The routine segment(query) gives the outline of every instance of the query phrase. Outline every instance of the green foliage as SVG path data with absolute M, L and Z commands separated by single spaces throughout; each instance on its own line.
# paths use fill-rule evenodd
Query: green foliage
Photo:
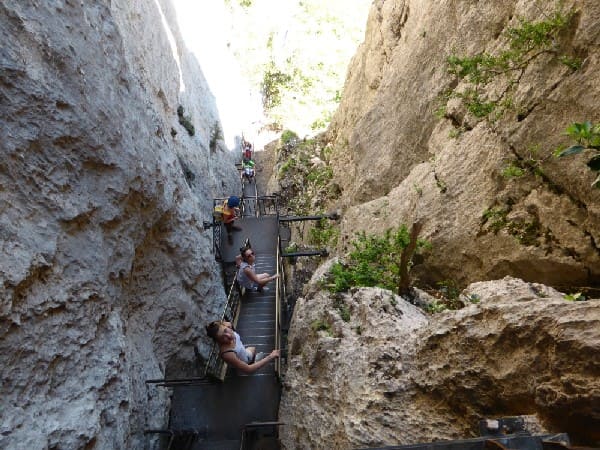
M 195 132 L 195 128 L 191 120 L 191 116 L 185 116 L 184 114 L 184 110 L 183 106 L 180 105 L 177 110 L 178 118 L 179 123 L 184 127 L 190 136 L 194 136 Z
M 461 127 L 456 127 L 451 129 L 448 136 L 452 139 L 456 139 L 462 135 L 466 130 L 465 127 Z
M 216 150 L 217 144 L 218 141 L 223 139 L 223 134 L 220 126 L 218 122 L 215 122 L 210 132 L 210 137 L 209 146 L 210 150 L 214 152 Z
M 285 145 L 292 143 L 298 140 L 298 135 L 294 132 L 290 130 L 284 130 L 281 135 L 280 139 L 282 144 Z
M 330 200 L 339 198 L 340 192 L 339 186 L 333 182 L 333 168 L 327 164 L 332 151 L 331 146 L 323 146 L 320 141 L 313 139 L 298 139 L 296 134 L 285 130 L 280 139 L 281 145 L 278 150 L 280 160 L 283 162 L 278 171 L 278 177 L 281 182 L 282 196 L 288 199 L 287 204 L 289 210 L 298 215 L 314 214 L 316 210 L 322 210 L 326 208 Z M 336 240 L 338 234 L 326 226 L 318 226 L 312 232 L 314 241 L 331 241 L 334 235 Z M 317 156 L 321 161 L 316 165 L 313 160 Z
M 307 175 L 307 180 L 310 182 L 320 186 L 324 186 L 327 182 L 333 178 L 333 169 L 329 166 L 325 166 L 321 167 L 316 167 L 311 170 Z
M 533 22 L 521 18 L 517 27 L 510 28 L 504 32 L 508 47 L 495 54 L 483 52 L 470 56 L 460 56 L 452 55 L 447 58 L 447 69 L 449 73 L 464 81 L 469 85 L 467 89 L 461 90 L 454 89 L 443 94 L 445 98 L 459 98 L 473 116 L 480 119 L 485 118 L 492 120 L 500 116 L 507 110 L 514 108 L 511 96 L 528 66 L 542 55 L 547 54 L 556 55 L 556 47 L 562 32 L 569 26 L 571 15 L 560 12 L 555 12 L 544 20 Z M 578 69 L 582 63 L 578 59 L 567 55 L 559 55 L 559 61 L 574 70 Z M 486 93 L 486 88 L 491 82 L 503 81 L 504 86 L 494 98 Z
M 332 116 L 332 112 L 326 110 L 321 113 L 321 117 L 313 121 L 310 127 L 312 131 L 321 130 L 326 129 L 330 122 L 331 122 Z
M 279 177 L 283 177 L 286 173 L 287 172 L 292 169 L 296 166 L 296 161 L 294 158 L 290 158 L 280 167 L 279 172 Z
M 264 2 L 245 0 L 226 0 L 225 11 L 228 31 L 228 48 L 235 56 L 252 90 L 261 89 L 261 85 L 265 84 L 267 114 L 272 122 L 291 124 L 303 134 L 310 131 L 310 126 L 317 119 L 322 122 L 314 130 L 325 129 L 321 125 L 328 121 L 327 117 L 337 109 L 339 95 L 335 94 L 342 89 L 348 64 L 358 45 L 364 38 L 365 19 L 370 4 L 368 0 L 353 1 L 350 8 L 345 0 L 304 0 L 297 2 L 286 2 L 284 7 L 270 7 Z M 273 102 L 268 101 L 271 82 L 281 82 Z M 272 79 L 266 72 L 283 74 L 284 78 Z
M 332 283 L 329 289 L 333 292 L 341 292 L 346 291 L 351 287 L 363 286 L 370 287 L 377 286 L 394 291 L 398 288 L 400 281 L 400 262 L 402 250 L 408 246 L 410 238 L 406 225 L 402 225 L 394 231 L 387 229 L 383 236 L 368 235 L 362 231 L 351 244 L 354 250 L 349 253 L 347 261 L 334 264 L 330 272 Z M 418 250 L 423 248 L 425 242 L 419 241 L 417 245 Z
M 292 242 L 284 249 L 284 253 L 294 253 L 298 251 L 298 246 L 297 244 Z
M 337 309 L 340 316 L 344 322 L 349 322 L 351 318 L 351 313 L 350 309 L 346 303 L 344 303 L 342 299 L 336 299 L 334 303 L 335 308 Z
M 332 247 L 336 246 L 340 234 L 339 229 L 333 222 L 327 219 L 320 219 L 309 231 L 309 242 L 316 247 Z
M 591 170 L 599 173 L 591 186 L 600 189 L 600 123 L 593 125 L 589 120 L 582 123 L 574 122 L 567 127 L 565 134 L 577 142 L 577 145 L 573 145 L 565 149 L 557 149 L 554 153 L 555 156 L 560 158 L 581 153 L 585 151 L 590 151 L 595 154 L 588 160 L 587 165 Z
M 447 111 L 447 105 L 445 104 L 443 104 L 436 108 L 433 115 L 439 119 L 446 117 Z
M 583 62 L 582 62 L 581 58 L 575 57 L 571 57 L 566 55 L 562 55 L 564 56 L 559 57 L 559 61 L 564 65 L 571 69 L 571 70 L 576 71 L 580 69 L 582 65 Z
M 525 172 L 522 168 L 518 166 L 513 162 L 511 162 L 503 169 L 502 174 L 505 178 L 517 178 L 522 176 L 526 173 Z
M 426 306 L 426 311 L 433 314 L 436 313 L 442 312 L 448 310 L 448 308 L 443 302 L 435 301 Z
M 497 207 L 495 208 L 490 208 L 484 211 L 483 216 L 482 214 L 481 224 L 484 225 L 487 223 L 494 233 L 496 233 L 505 227 L 507 223 L 507 218 L 508 210 L 503 208 Z
M 267 66 L 263 74 L 263 79 L 261 84 L 261 88 L 263 107 L 267 110 L 271 109 L 281 104 L 281 98 L 283 89 L 290 86 L 292 81 L 292 76 L 277 69 L 272 61 Z
M 313 332 L 324 331 L 331 335 L 332 333 L 331 325 L 328 323 L 322 320 L 314 320 L 311 324 L 311 328 Z
M 468 301 L 473 304 L 477 304 L 480 303 L 481 299 L 481 298 L 479 295 L 475 294 L 468 294 L 467 297 Z
M 545 178 L 544 172 L 542 168 L 542 165 L 546 158 L 540 158 L 538 154 L 540 150 L 540 145 L 531 145 L 526 152 L 526 156 L 515 160 L 509 161 L 502 171 L 502 175 L 506 178 L 516 178 L 521 177 L 529 173 L 540 177 Z
M 569 24 L 572 15 L 566 15 L 560 12 L 555 12 L 545 20 L 538 22 L 530 22 L 524 19 L 519 19 L 519 27 L 508 29 L 507 34 L 510 41 L 510 46 L 511 50 L 519 52 L 519 56 L 523 57 L 535 50 L 550 48 L 557 40 L 560 34 Z
M 445 280 L 437 282 L 437 284 L 439 289 L 442 294 L 448 299 L 453 300 L 457 300 L 460 294 L 460 290 L 457 284 L 454 280 Z
M 515 237 L 520 244 L 528 246 L 538 244 L 538 239 L 541 234 L 541 228 L 538 219 L 533 219 L 535 220 L 524 222 L 508 222 L 506 227 L 509 234 Z
M 587 299 L 586 298 L 581 292 L 577 292 L 577 293 L 570 294 L 566 294 L 564 295 L 564 299 L 568 301 L 584 301 Z
M 515 237 L 520 244 L 528 246 L 533 245 L 539 245 L 538 240 L 543 234 L 541 225 L 537 216 L 531 216 L 531 220 L 527 221 L 512 221 L 508 220 L 507 216 L 509 212 L 508 208 L 496 207 L 485 210 L 481 219 L 481 226 L 487 225 L 489 230 L 493 231 L 495 234 L 504 229 L 509 234 Z
M 568 126 L 565 133 L 570 137 L 575 140 L 581 145 L 598 150 L 600 150 L 600 124 L 592 125 L 591 121 L 587 121 L 582 123 L 573 123 Z
M 436 180 L 436 184 L 441 193 L 446 193 L 447 191 L 447 186 L 445 182 L 437 177 L 437 174 L 435 178 Z

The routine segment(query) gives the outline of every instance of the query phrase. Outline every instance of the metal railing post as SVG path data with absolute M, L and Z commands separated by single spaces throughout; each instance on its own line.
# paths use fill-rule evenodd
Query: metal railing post
M 278 275 L 277 279 L 276 288 L 276 294 L 275 329 L 275 349 L 281 350 L 280 322 L 280 316 L 281 290 L 280 257 L 280 240 L 278 234 L 277 241 L 276 266 L 276 274 Z M 275 366 L 275 371 L 278 377 L 282 374 L 280 373 L 281 365 L 281 354 L 280 357 L 276 359 Z

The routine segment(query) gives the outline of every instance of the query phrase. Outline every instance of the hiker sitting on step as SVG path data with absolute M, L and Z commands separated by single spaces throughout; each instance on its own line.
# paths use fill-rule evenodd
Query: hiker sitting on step
M 240 285 L 245 288 L 255 292 L 262 292 L 268 290 L 265 285 L 279 276 L 277 275 L 271 275 L 267 273 L 257 274 L 256 275 L 255 266 L 256 255 L 252 248 L 243 248 L 241 252 L 241 263 L 237 275 L 237 280 Z
M 210 322 L 206 327 L 207 335 L 213 339 L 219 346 L 219 355 L 228 365 L 237 369 L 245 373 L 252 373 L 258 370 L 272 360 L 280 356 L 280 350 L 273 350 L 270 354 L 256 353 L 256 347 L 244 347 L 239 334 L 233 330 L 231 322 L 219 321 Z

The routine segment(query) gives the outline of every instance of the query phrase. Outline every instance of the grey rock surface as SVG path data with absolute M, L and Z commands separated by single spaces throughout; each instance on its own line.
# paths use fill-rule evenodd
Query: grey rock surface
M 478 436 L 477 425 L 479 419 L 524 414 L 535 427 L 530 431 L 568 432 L 574 441 L 594 446 L 598 443 L 600 386 L 598 382 L 600 346 L 600 299 L 572 303 L 553 288 L 512 278 L 471 284 L 462 294 L 478 302 L 459 310 L 427 315 L 400 297 L 379 288 L 361 288 L 336 297 L 318 289 L 317 274 L 312 285 L 296 305 L 293 324 L 290 330 L 288 363 L 280 409 L 280 420 L 287 424 L 282 430 L 282 441 L 285 449 L 340 449 L 407 444 Z
M 0 3 L 0 29 L 3 40 L 0 58 L 0 323 L 0 447 L 13 449 L 150 448 L 156 444 L 143 435 L 144 428 L 163 428 L 166 418 L 168 391 L 146 387 L 145 379 L 161 378 L 169 367 L 193 362 L 195 344 L 206 355 L 208 343 L 203 333 L 203 323 L 217 314 L 224 300 L 219 271 L 212 253 L 212 235 L 202 229 L 202 221 L 211 219 L 212 198 L 236 192 L 238 180 L 232 157 L 221 143 L 210 149 L 210 130 L 219 120 L 215 103 L 197 62 L 181 42 L 170 1 L 25 2 L 8 0 Z M 193 137 L 178 123 L 177 108 L 181 104 L 196 129 Z M 168 42 L 167 27 L 174 37 L 173 46 Z
M 586 157 L 559 160 L 551 155 L 557 147 L 574 143 L 563 135 L 570 122 L 598 121 L 597 103 L 590 99 L 599 97 L 598 62 L 600 5 L 597 1 L 535 2 L 527 0 L 505 0 L 485 3 L 455 0 L 424 3 L 417 0 L 376 0 L 370 11 L 365 39 L 350 65 L 340 105 L 328 132 L 328 139 L 334 143 L 332 162 L 334 181 L 342 187 L 339 203 L 345 206 L 340 251 L 346 248 L 355 231 L 382 232 L 401 223 L 424 222 L 423 237 L 433 242 L 433 249 L 422 266 L 414 268 L 424 284 L 452 278 L 463 285 L 480 280 L 500 278 L 507 275 L 556 286 L 588 286 L 600 283 L 600 190 L 589 187 L 596 175 L 585 166 Z M 471 56 L 479 52 L 494 54 L 507 47 L 506 30 L 519 26 L 520 18 L 535 22 L 552 16 L 555 11 L 573 14 L 557 52 L 579 55 L 582 66 L 575 72 L 551 57 L 536 59 L 518 81 L 513 100 L 518 107 L 496 121 L 475 121 L 456 100 L 444 103 L 440 98 L 447 88 L 468 89 L 448 73 L 446 60 L 450 55 Z M 537 175 L 527 171 L 524 176 L 511 178 L 502 175 L 510 161 L 537 167 Z M 440 119 L 434 113 L 441 106 L 446 106 L 446 115 Z

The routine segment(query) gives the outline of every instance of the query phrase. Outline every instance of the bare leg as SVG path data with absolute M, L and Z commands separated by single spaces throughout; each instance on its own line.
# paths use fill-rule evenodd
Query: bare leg
M 258 275 L 257 276 L 258 280 L 258 284 L 259 284 L 261 288 L 271 281 L 277 278 L 278 276 L 279 275 L 274 275 L 272 276 L 267 273 L 263 273 Z

